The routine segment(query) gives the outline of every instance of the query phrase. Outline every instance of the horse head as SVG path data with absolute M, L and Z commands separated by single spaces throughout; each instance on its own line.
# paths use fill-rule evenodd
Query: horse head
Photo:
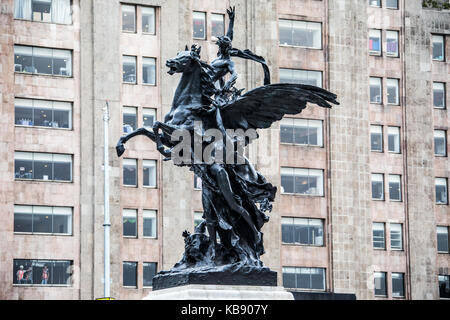
M 191 50 L 188 49 L 187 44 L 184 51 L 179 52 L 175 58 L 167 60 L 166 65 L 169 69 L 168 74 L 172 75 L 176 73 L 183 73 L 191 71 L 195 65 L 199 66 L 200 60 L 200 54 L 201 48 L 194 44 L 191 48 Z

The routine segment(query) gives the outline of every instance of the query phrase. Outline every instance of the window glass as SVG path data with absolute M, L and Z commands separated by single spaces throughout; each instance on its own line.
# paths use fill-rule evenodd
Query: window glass
M 72 52 L 69 50 L 62 50 L 49 48 L 14 46 L 15 60 L 14 71 L 18 72 L 35 73 L 53 75 L 72 76 Z
M 34 47 L 33 49 L 33 65 L 36 69 L 36 72 L 42 74 L 53 74 L 52 50 L 53 49 Z
M 123 262 L 123 286 L 128 287 L 137 287 L 137 262 Z
M 386 0 L 386 7 L 392 9 L 398 9 L 398 0 Z
M 52 154 L 42 153 L 34 153 L 33 156 L 33 173 L 34 173 L 33 177 L 34 179 L 43 180 L 53 180 L 52 159 Z
M 198 226 L 203 220 L 204 222 L 203 216 L 203 212 L 194 212 L 194 228 Z
M 125 56 L 124 54 L 123 59 L 123 82 L 128 83 L 136 84 L 136 57 L 134 56 Z
M 134 107 L 123 107 L 123 133 L 127 134 L 133 132 L 137 127 L 137 109 Z
M 122 31 L 133 32 L 137 31 L 136 30 L 136 12 L 135 14 L 136 7 L 132 5 L 122 5 Z
M 386 272 L 376 272 L 374 273 L 375 291 L 375 296 L 387 296 L 386 279 Z
M 391 249 L 396 250 L 403 250 L 403 239 L 402 228 L 402 224 L 396 224 L 392 223 L 391 225 L 390 223 L 390 229 L 391 245 Z
M 157 271 L 157 263 L 155 262 L 144 262 L 143 265 L 143 287 L 151 287 L 153 278 L 156 275 Z
M 298 84 L 311 85 L 319 87 L 322 87 L 322 72 L 318 71 L 301 70 L 291 69 L 286 69 L 280 68 L 279 73 L 280 83 L 291 83 Z
M 127 186 L 137 186 L 137 160 L 135 159 L 123 159 L 123 184 Z
M 438 226 L 437 229 L 437 248 L 438 252 L 444 253 L 448 253 L 449 251 L 449 237 L 448 232 L 449 228 L 448 227 Z
M 123 236 L 130 237 L 137 237 L 137 210 L 133 209 L 123 209 Z
M 15 124 L 18 125 L 33 126 L 33 100 L 29 99 L 22 99 L 16 98 L 15 101 Z
M 322 23 L 290 20 L 279 19 L 279 36 L 281 45 L 287 45 L 298 46 L 317 49 L 321 49 L 322 47 L 321 39 L 322 35 Z
M 18 179 L 33 179 L 33 153 L 21 152 L 15 152 L 15 178 Z
M 149 237 L 156 238 L 157 236 L 157 212 L 154 210 L 144 210 L 143 213 L 143 236 L 145 237 Z
M 433 82 L 433 104 L 435 108 L 439 108 L 443 109 L 446 107 L 446 103 L 445 84 L 443 83 L 437 82 Z
M 72 285 L 71 281 L 73 261 L 59 260 L 47 260 L 13 259 L 13 284 L 34 285 Z
M 369 0 L 369 4 L 370 6 L 381 7 L 381 0 Z
M 402 273 L 392 273 L 392 296 L 400 298 L 405 296 L 404 283 L 404 274 Z
M 439 275 L 438 278 L 439 284 L 439 288 L 440 298 L 450 298 L 450 276 L 448 275 Z
M 222 14 L 211 14 L 211 35 L 215 37 L 223 36 L 225 33 L 224 19 L 224 15 Z
M 387 79 L 387 103 L 390 104 L 395 105 L 399 105 L 399 80 L 397 79 Z
M 154 122 L 156 121 L 156 110 L 152 108 L 143 108 L 143 127 L 149 130 L 153 127 Z
M 381 30 L 372 29 L 370 30 L 369 31 L 369 50 L 370 54 L 377 55 L 381 55 Z
M 448 204 L 448 190 L 447 179 L 445 178 L 436 178 L 435 181 L 436 199 L 436 203 L 439 204 Z
M 145 186 L 152 187 L 156 187 L 156 160 L 143 160 L 143 172 L 144 180 L 143 185 Z
M 374 77 L 370 77 L 370 102 L 372 103 L 381 104 L 383 100 L 382 99 L 382 89 L 381 78 Z
M 385 249 L 385 227 L 384 223 L 373 223 L 373 248 L 380 249 Z
M 391 31 L 387 30 L 386 33 L 386 52 L 387 56 L 394 57 L 398 57 L 399 55 L 399 44 L 398 39 L 399 35 L 398 31 Z
M 300 244 L 309 245 L 322 246 L 324 241 L 323 240 L 323 220 L 319 219 L 290 218 L 289 218 L 282 218 L 282 243 L 296 243 Z
M 372 174 L 371 180 L 372 182 L 372 199 L 375 200 L 384 200 L 384 189 L 383 174 Z
M 15 0 L 14 3 L 14 18 L 16 19 L 20 19 L 31 20 L 32 12 L 31 7 L 32 1 L 30 0 Z
M 66 207 L 53 207 L 53 233 L 62 234 L 72 234 L 72 208 Z
M 52 121 L 52 112 L 53 106 L 51 101 L 38 100 L 34 100 L 36 101 L 33 101 L 33 113 L 34 125 L 36 126 L 51 127 Z
M 52 13 L 52 21 L 55 23 L 66 24 L 70 24 L 71 22 L 71 0 L 52 0 L 51 15 Z
M 206 27 L 205 29 L 206 23 L 206 13 L 204 12 L 198 12 L 194 11 L 193 14 L 193 38 L 200 39 L 206 39 Z
M 371 125 L 371 151 L 383 152 L 383 127 L 378 125 Z
M 33 48 L 31 47 L 21 46 L 15 45 L 14 48 L 15 59 L 14 60 L 14 71 L 17 72 L 22 72 L 35 73 L 36 71 L 34 67 L 33 66 Z
M 33 232 L 32 223 L 33 214 L 32 210 L 32 206 L 25 206 L 15 205 L 14 208 L 14 232 L 29 232 L 29 233 Z
M 302 145 L 323 146 L 323 122 L 319 120 L 297 119 L 291 118 L 283 118 L 280 123 L 280 139 L 282 143 L 290 143 Z
M 52 208 L 50 207 L 38 206 L 34 206 L 33 209 L 33 232 L 38 233 L 52 233 L 52 227 L 53 223 L 52 218 Z
M 55 207 L 33 206 L 14 205 L 14 232 L 42 233 L 55 234 L 72 234 L 72 208 L 68 207 Z
M 434 130 L 434 145 L 435 155 L 438 156 L 446 156 L 447 154 L 447 134 L 445 130 Z
M 440 35 L 433 35 L 432 38 L 432 56 L 433 60 L 440 61 L 444 61 L 444 57 L 445 45 L 444 36 Z
M 53 112 L 52 127 L 57 128 L 72 128 L 72 104 L 67 102 L 58 102 L 54 101 L 53 104 Z
M 195 174 L 194 175 L 194 188 L 197 189 L 202 189 L 202 179 Z
M 53 171 L 54 175 L 53 178 L 54 180 L 63 181 L 71 181 L 72 179 L 72 155 L 54 154 L 53 157 Z
M 146 33 L 155 34 L 155 8 L 151 7 L 143 7 L 141 8 L 142 12 L 142 32 Z
M 400 128 L 398 127 L 388 127 L 388 151 L 394 153 L 400 153 Z
M 51 10 L 52 0 L 32 0 L 32 11 L 33 21 L 51 22 Z
M 308 169 L 294 168 L 281 168 L 281 181 L 282 193 L 291 193 L 307 195 L 318 196 L 323 196 L 323 170 Z
M 283 286 L 286 288 L 294 288 L 301 289 L 318 290 L 322 291 L 326 290 L 326 281 L 325 270 L 326 269 L 322 268 L 284 267 L 282 268 L 283 276 Z
M 70 76 L 71 76 L 72 72 L 71 68 L 72 66 L 71 56 L 71 52 L 67 50 L 58 50 L 54 49 L 53 52 L 53 74 L 57 75 Z
M 149 58 L 143 57 L 142 61 L 143 63 L 143 83 L 145 84 L 149 84 L 156 85 L 156 62 L 155 58 Z
M 390 200 L 393 201 L 401 201 L 401 176 L 399 175 L 389 175 L 389 192 Z

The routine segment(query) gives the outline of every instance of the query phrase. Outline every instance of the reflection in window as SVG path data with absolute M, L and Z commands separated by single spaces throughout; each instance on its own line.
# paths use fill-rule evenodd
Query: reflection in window
M 375 200 L 384 200 L 384 175 L 382 174 L 372 174 L 371 178 L 372 190 L 372 199 Z
M 448 275 L 439 275 L 438 278 L 439 286 L 439 290 L 440 298 L 445 298 L 449 299 L 450 297 L 450 276 Z
M 71 0 L 15 0 L 14 15 L 14 19 L 20 19 L 44 22 L 50 22 L 62 24 L 71 24 Z
M 137 127 L 137 109 L 134 107 L 123 107 L 123 133 L 127 134 L 133 132 Z
M 143 287 L 151 287 L 153 278 L 156 275 L 157 271 L 157 263 L 155 262 L 144 262 L 143 265 Z
M 123 58 L 123 82 L 128 83 L 136 84 L 136 57 L 134 56 L 128 56 L 124 55 Z
M 399 44 L 398 35 L 399 35 L 398 31 L 391 31 L 387 30 L 386 33 L 386 55 L 392 57 L 398 57 L 399 55 Z
M 432 38 L 432 56 L 433 60 L 440 61 L 444 61 L 445 49 L 445 43 L 444 36 L 442 35 L 433 35 Z
M 283 287 L 288 288 L 305 289 L 325 291 L 326 287 L 326 283 L 325 268 L 313 268 L 291 267 L 282 267 L 283 277 Z
M 72 128 L 72 104 L 68 102 L 49 101 L 43 100 L 38 100 L 15 98 L 15 124 L 25 126 L 40 126 L 54 128 Z
M 156 120 L 156 109 L 150 108 L 143 108 L 143 127 L 149 130 L 153 127 L 153 125 Z
M 282 224 L 282 243 L 310 245 L 319 246 L 323 246 L 324 241 L 323 230 L 323 220 L 319 219 L 293 218 L 289 218 L 283 217 L 281 222 Z
M 126 237 L 137 237 L 137 210 L 133 209 L 123 209 L 123 236 Z
M 142 32 L 144 33 L 155 34 L 155 8 L 151 7 L 143 7 L 141 8 L 142 12 Z
M 194 11 L 193 14 L 193 38 L 198 39 L 206 39 L 206 13 L 204 12 L 198 12 Z
M 143 57 L 142 60 L 143 83 L 145 84 L 149 84 L 156 85 L 156 59 L 154 58 L 149 58 Z
M 137 286 L 137 262 L 130 262 L 124 261 L 123 264 L 123 286 L 126 287 L 132 287 L 136 288 Z
M 143 210 L 143 236 L 145 237 L 156 238 L 157 236 L 157 211 L 155 210 Z
M 404 273 L 392 273 L 392 296 L 398 298 L 400 298 L 405 297 L 404 282 Z
M 15 205 L 14 208 L 14 232 L 35 233 L 61 234 L 72 235 L 72 208 L 68 207 L 55 207 L 37 206 Z
M 225 34 L 224 17 L 224 15 L 222 14 L 211 14 L 211 34 L 213 37 L 217 37 L 222 36 Z
M 136 30 L 136 7 L 132 5 L 122 5 L 122 31 L 133 32 L 137 31 Z
M 374 278 L 375 292 L 374 290 L 375 296 L 387 296 L 386 276 L 386 272 L 374 272 Z
M 280 45 L 285 45 L 298 46 L 317 49 L 322 49 L 322 23 L 301 21 L 279 19 L 279 33 Z
M 137 160 L 135 159 L 128 159 L 124 158 L 123 161 L 123 185 L 128 186 L 137 186 Z
M 401 152 L 400 147 L 400 128 L 398 127 L 388 127 L 388 151 L 394 153 L 399 153 Z
M 397 79 L 388 79 L 386 80 L 387 90 L 387 103 L 393 105 L 399 105 L 399 80 Z
M 379 152 L 383 152 L 383 127 L 378 125 L 371 125 L 371 151 Z
M 447 179 L 445 178 L 436 178 L 435 181 L 436 202 L 436 204 L 448 204 L 448 188 Z
M 434 152 L 436 156 L 446 156 L 447 154 L 447 132 L 444 130 L 434 130 Z
M 402 224 L 397 224 L 391 223 L 390 226 L 391 247 L 392 250 L 403 250 L 403 233 Z
M 15 178 L 18 179 L 43 180 L 50 181 L 72 181 L 72 156 L 64 154 L 37 153 L 27 152 L 15 152 Z
M 318 71 L 301 70 L 293 69 L 288 69 L 280 68 L 279 73 L 280 83 L 289 83 L 300 84 L 311 85 L 319 87 L 322 87 L 322 72 Z
M 143 160 L 143 185 L 149 187 L 155 187 L 157 186 L 156 181 L 156 160 Z
M 449 253 L 449 236 L 448 231 L 449 233 L 449 227 L 439 226 L 437 228 L 437 251 L 441 253 Z
M 444 109 L 446 106 L 446 104 L 445 83 L 435 82 L 433 82 L 433 106 L 436 108 Z
M 372 232 L 373 230 L 373 248 L 378 249 L 385 249 L 385 224 L 383 223 L 373 223 Z
M 369 30 L 369 53 L 375 55 L 381 55 L 381 30 L 380 30 L 373 29 Z
M 63 50 L 48 48 L 33 47 L 16 45 L 14 47 L 14 71 L 17 72 L 54 75 L 67 76 L 72 76 L 72 52 L 69 50 Z
M 323 170 L 310 169 L 292 168 L 281 168 L 281 193 L 296 194 L 316 196 L 324 196 L 323 181 Z
M 370 88 L 370 102 L 372 103 L 381 104 L 382 102 L 382 79 L 380 78 L 374 77 L 370 77 L 370 82 L 369 80 Z
M 64 285 L 68 286 L 72 285 L 72 269 L 73 261 L 65 260 L 46 260 L 24 259 L 13 259 L 13 284 L 32 285 Z
M 280 141 L 283 143 L 289 143 L 303 145 L 319 146 L 323 146 L 323 122 L 320 120 L 296 119 L 292 118 L 283 118 L 280 123 Z
M 401 197 L 402 193 L 401 188 L 401 176 L 399 175 L 389 175 L 389 192 L 390 200 L 393 201 L 401 201 Z

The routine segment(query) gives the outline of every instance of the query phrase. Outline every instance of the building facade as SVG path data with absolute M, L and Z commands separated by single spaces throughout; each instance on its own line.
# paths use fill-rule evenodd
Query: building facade
M 0 210 L 0 299 L 95 299 L 103 296 L 103 108 L 109 104 L 109 150 L 111 237 L 111 295 L 118 299 L 140 299 L 150 292 L 153 273 L 171 268 L 183 255 L 182 230 L 191 230 L 201 218 L 201 184 L 190 171 L 162 160 L 153 143 L 142 135 L 127 143 L 123 158 L 116 157 L 115 145 L 121 135 L 139 127 L 148 127 L 168 113 L 179 77 L 166 74 L 165 61 L 193 42 L 202 46 L 201 59 L 210 62 L 218 52 L 213 38 L 222 35 L 228 26 L 227 7 L 237 6 L 233 47 L 248 49 L 266 58 L 273 82 L 305 83 L 321 86 L 337 94 L 341 105 L 329 110 L 312 106 L 259 132 L 260 138 L 249 146 L 247 153 L 256 168 L 279 189 L 269 221 L 263 228 L 266 253 L 262 258 L 265 264 L 278 273 L 278 282 L 291 290 L 322 292 L 355 293 L 358 299 L 450 299 L 449 246 L 450 209 L 448 196 L 450 169 L 448 154 L 450 59 L 450 10 L 423 6 L 421 0 L 176 0 L 2 0 L 0 4 L 0 93 L 1 101 L 0 152 Z M 239 77 L 235 87 L 249 89 L 263 84 L 262 67 L 251 61 L 234 58 Z

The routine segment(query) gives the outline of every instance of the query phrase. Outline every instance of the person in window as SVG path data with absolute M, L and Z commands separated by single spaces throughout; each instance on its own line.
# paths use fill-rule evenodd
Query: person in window
M 44 266 L 42 273 L 42 279 L 41 284 L 46 284 L 48 283 L 49 273 L 47 266 Z
M 33 283 L 33 278 L 32 280 L 33 274 L 33 270 L 31 264 L 30 266 L 26 271 L 26 276 L 25 274 L 26 279 L 26 283 L 31 284 Z
M 19 270 L 16 272 L 17 280 L 19 284 L 23 284 L 24 282 L 24 277 L 25 271 L 23 265 L 20 265 Z

